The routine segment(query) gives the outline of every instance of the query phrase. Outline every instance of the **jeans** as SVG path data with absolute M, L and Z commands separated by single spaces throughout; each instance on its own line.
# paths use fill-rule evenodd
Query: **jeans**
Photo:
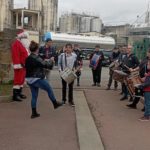
M 144 92 L 145 106 L 145 111 L 144 116 L 150 116 L 150 92 Z
M 32 94 L 31 105 L 32 108 L 36 108 L 36 105 L 38 96 L 39 88 L 42 89 L 47 92 L 48 95 L 50 100 L 53 102 L 57 100 L 56 99 L 54 95 L 53 91 L 50 85 L 46 79 L 40 79 L 38 80 L 32 84 L 29 84 L 31 91 Z

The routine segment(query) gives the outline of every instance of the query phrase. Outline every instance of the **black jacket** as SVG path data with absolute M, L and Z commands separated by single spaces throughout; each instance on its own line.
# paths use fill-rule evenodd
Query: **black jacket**
M 139 66 L 139 61 L 138 58 L 134 54 L 132 54 L 130 56 L 125 55 L 125 57 L 123 58 L 123 64 L 122 64 L 123 71 L 127 73 L 130 73 L 130 71 L 128 70 L 128 68 L 133 68 L 133 69 Z M 127 67 L 124 67 L 127 66 Z M 127 67 L 129 67 L 127 68 Z
M 26 72 L 26 77 L 29 78 L 29 77 L 34 78 L 41 78 L 41 79 L 45 78 L 44 68 L 48 69 L 52 69 L 53 65 L 53 62 L 43 61 L 42 58 L 41 59 L 38 55 L 31 53 L 26 60 L 25 64 Z

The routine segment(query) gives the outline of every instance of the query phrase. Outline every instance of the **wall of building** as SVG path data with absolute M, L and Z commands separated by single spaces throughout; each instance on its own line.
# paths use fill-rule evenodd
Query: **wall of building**
M 0 31 L 3 31 L 5 27 L 6 28 L 11 28 L 12 22 L 12 16 L 10 8 L 11 9 L 13 5 L 13 0 L 0 0 Z
M 56 31 L 57 26 L 57 22 L 58 6 L 58 0 L 29 0 L 29 9 L 36 10 L 38 10 L 42 12 L 42 26 L 43 32 L 52 31 Z

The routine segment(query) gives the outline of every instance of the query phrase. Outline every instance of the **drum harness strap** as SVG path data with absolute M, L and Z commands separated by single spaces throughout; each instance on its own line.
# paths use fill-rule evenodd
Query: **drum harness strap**
M 63 72 L 63 55 L 61 55 L 61 69 Z M 65 62 L 65 67 L 67 67 L 67 61 L 66 54 L 64 52 Z
M 63 55 L 61 55 L 61 69 L 63 72 Z M 67 58 L 65 53 L 64 52 L 65 62 L 65 67 L 67 67 Z M 72 70 L 73 72 L 73 70 L 76 66 L 76 62 L 75 60 Z

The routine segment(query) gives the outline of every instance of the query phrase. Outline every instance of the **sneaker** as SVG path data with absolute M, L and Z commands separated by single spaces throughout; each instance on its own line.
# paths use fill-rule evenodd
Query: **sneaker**
M 69 104 L 70 105 L 73 107 L 75 107 L 75 105 L 73 101 L 70 101 Z
M 55 101 L 57 102 L 53 102 L 54 108 L 55 109 L 56 109 L 64 104 L 61 102 Z
M 36 113 L 37 114 L 32 114 L 31 117 L 31 119 L 35 119 L 34 118 L 40 117 L 40 114 Z
M 132 109 L 136 109 L 136 105 L 131 104 L 127 104 L 126 106 Z
M 143 121 L 149 121 L 150 119 L 150 117 L 148 116 L 144 116 L 142 117 L 137 120 L 145 122 Z

